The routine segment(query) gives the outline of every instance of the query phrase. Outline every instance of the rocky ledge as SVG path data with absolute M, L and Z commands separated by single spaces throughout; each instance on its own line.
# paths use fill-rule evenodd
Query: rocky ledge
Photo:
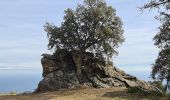
M 139 87 L 143 89 L 148 92 L 152 92 L 161 93 L 161 91 L 157 88 L 144 81 L 140 80 L 133 76 L 125 73 L 124 71 L 120 70 L 112 65 L 113 64 L 105 64 L 103 61 L 96 57 L 91 53 L 87 52 L 83 53 L 83 61 L 81 69 L 82 73 L 82 76 L 81 85 L 77 77 L 76 73 L 76 69 L 73 57 L 76 53 L 74 52 L 68 52 L 64 50 L 59 50 L 61 51 L 58 51 L 52 55 L 48 54 L 43 54 L 42 57 L 41 61 L 43 69 L 43 79 L 40 81 L 37 89 L 36 92 L 40 92 L 53 91 L 61 89 L 66 89 L 75 88 L 81 86 L 98 88 L 115 87 L 121 87 L 128 88 L 135 87 Z

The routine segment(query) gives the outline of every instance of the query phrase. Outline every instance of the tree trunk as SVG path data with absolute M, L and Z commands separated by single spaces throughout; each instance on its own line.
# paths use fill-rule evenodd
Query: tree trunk
M 167 77 L 167 82 L 166 93 L 169 94 L 170 94 L 170 76 Z
M 167 84 L 166 93 L 169 94 L 170 94 L 170 81 L 168 80 L 167 79 Z
M 76 73 L 79 80 L 79 83 L 81 83 L 82 76 L 81 71 L 81 70 L 82 56 L 81 58 L 82 54 L 81 52 L 76 52 L 73 56 L 74 61 L 75 63 L 76 69 Z
M 80 84 L 81 82 L 82 77 L 81 74 L 81 56 L 80 54 L 77 58 L 77 65 L 76 63 L 77 69 L 77 74 Z

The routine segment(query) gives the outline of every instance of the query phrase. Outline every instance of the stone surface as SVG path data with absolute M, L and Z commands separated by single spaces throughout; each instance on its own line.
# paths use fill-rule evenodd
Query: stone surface
M 37 92 L 41 92 L 57 90 L 67 88 L 65 89 L 78 87 L 83 85 L 86 87 L 104 88 L 109 87 L 122 87 L 126 88 L 133 87 L 140 87 L 148 91 L 152 91 L 161 92 L 160 90 L 146 82 L 139 80 L 135 77 L 131 75 L 127 74 L 123 71 L 111 65 L 108 65 L 103 62 L 99 59 L 95 57 L 94 56 L 93 54 L 86 52 L 82 54 L 83 56 L 82 65 L 81 69 L 82 75 L 81 84 L 77 77 L 76 73 L 76 69 L 73 57 L 75 54 L 75 52 L 69 52 L 62 50 L 64 51 L 59 51 L 52 55 L 46 54 L 42 54 L 43 58 L 41 60 L 42 65 L 43 69 L 43 78 L 40 82 L 36 91 Z

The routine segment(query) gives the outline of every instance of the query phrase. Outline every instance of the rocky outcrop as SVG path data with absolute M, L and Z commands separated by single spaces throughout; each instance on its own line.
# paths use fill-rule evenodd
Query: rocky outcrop
M 101 60 L 93 55 L 93 54 L 86 52 L 82 54 L 83 59 L 82 62 L 82 68 L 81 66 L 82 75 L 81 84 L 77 77 L 76 73 L 76 69 L 74 61 L 72 57 L 74 56 L 75 52 L 68 52 L 64 50 L 60 51 L 57 51 L 54 55 L 45 54 L 41 55 L 44 57 L 41 60 L 42 65 L 43 69 L 43 78 L 40 82 L 36 91 L 36 92 L 40 92 L 57 90 L 65 88 L 73 88 L 77 87 L 81 85 L 89 87 L 101 88 L 112 87 L 123 87 L 127 88 L 132 87 L 140 87 L 145 90 L 150 91 L 155 91 L 159 93 L 160 92 L 161 94 L 161 91 L 157 88 L 143 81 L 139 80 L 135 77 L 131 75 L 127 74 L 123 71 L 115 67 L 110 64 L 106 64 Z

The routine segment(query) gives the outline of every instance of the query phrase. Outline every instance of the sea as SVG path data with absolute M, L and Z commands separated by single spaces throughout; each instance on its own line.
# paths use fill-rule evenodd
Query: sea
M 7 93 L 14 92 L 19 93 L 28 92 L 32 92 L 37 88 L 38 84 L 42 79 L 42 70 L 40 69 L 34 69 L 36 70 L 31 69 L 29 70 L 13 69 L 11 70 L 0 70 L 0 93 Z M 139 72 L 126 72 L 129 74 L 133 75 L 142 80 L 148 81 L 150 80 L 149 78 L 150 72 L 141 72 L 137 71 Z
M 13 69 L 11 69 L 13 70 L 0 70 L 0 93 L 5 93 L 14 92 L 18 93 L 29 92 L 33 92 L 37 87 L 39 82 L 42 78 L 42 70 L 39 70 L 35 69 L 37 70 L 30 69 L 32 70 L 27 70 L 23 69 L 25 70 L 19 69 L 20 70 L 16 69 L 17 70 Z

